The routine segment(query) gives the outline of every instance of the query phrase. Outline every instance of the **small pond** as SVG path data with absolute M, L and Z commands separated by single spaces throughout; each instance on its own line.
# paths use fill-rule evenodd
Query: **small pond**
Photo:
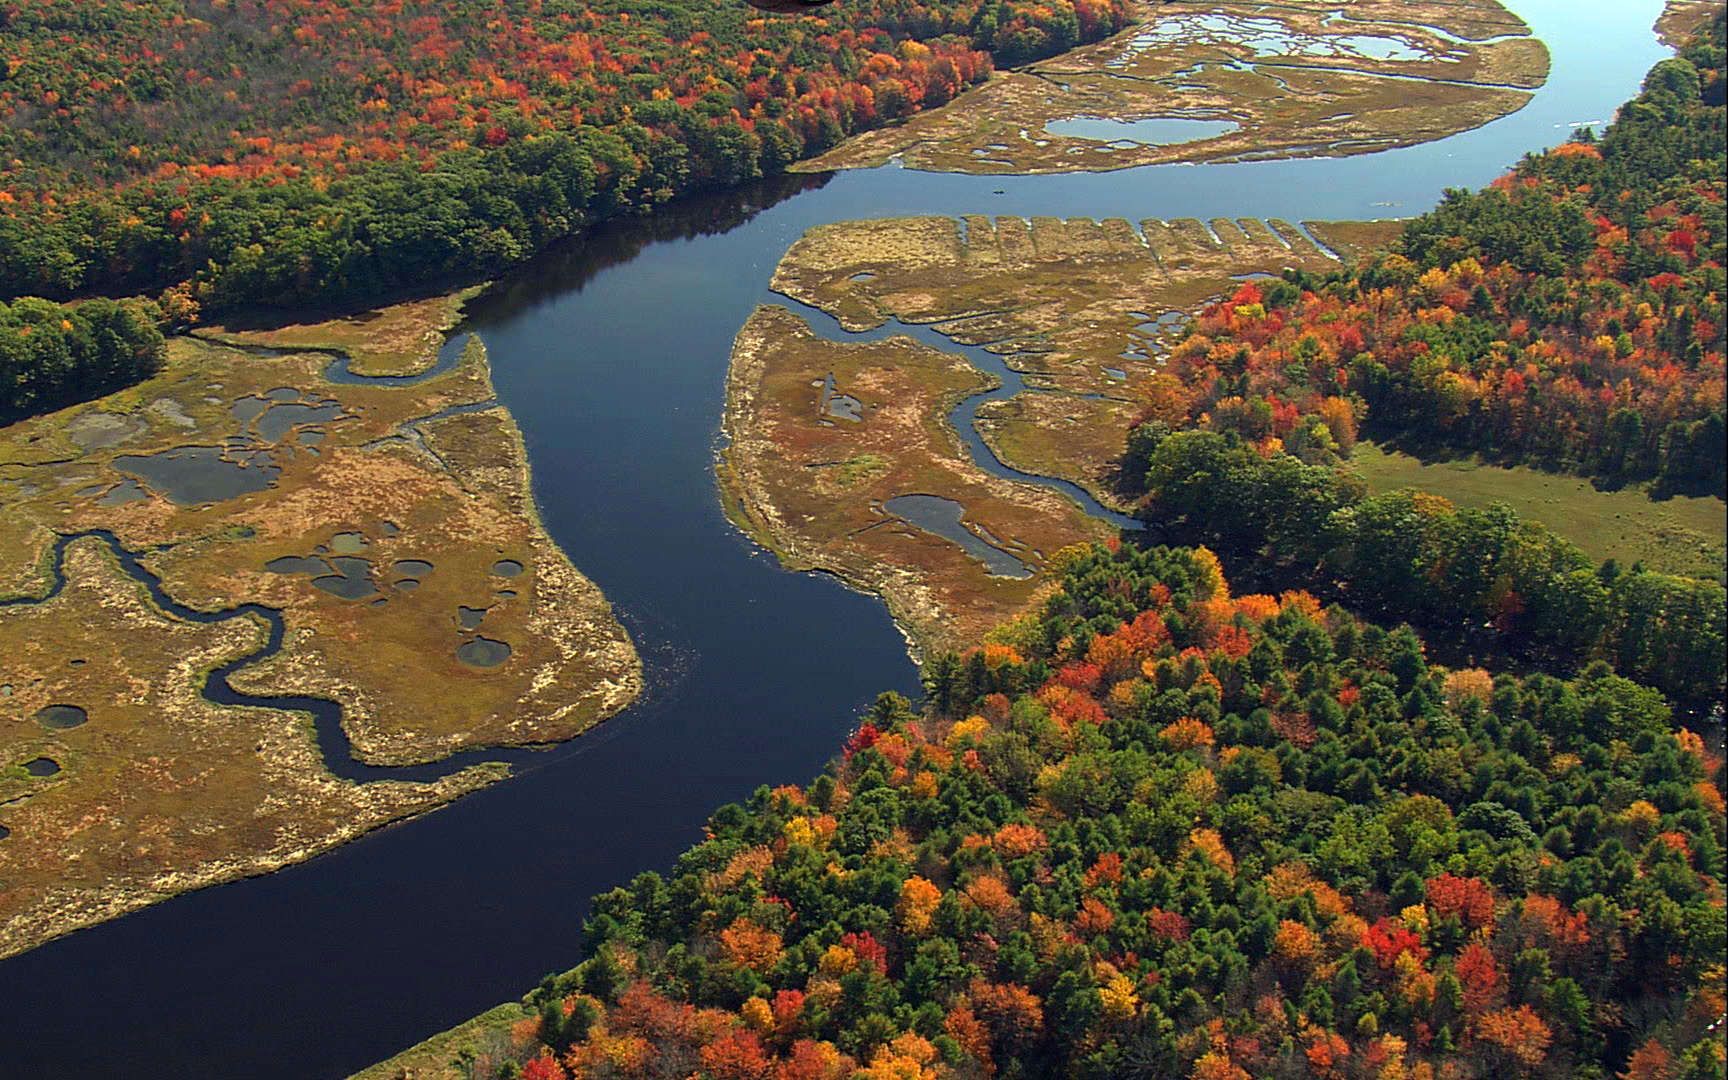
M 248 396 L 236 399 L 230 406 L 231 416 L 244 427 L 270 407 L 271 401 L 259 396 Z
M 463 662 L 471 666 L 482 668 L 490 668 L 500 666 L 512 653 L 512 648 L 507 643 L 483 637 L 478 637 L 465 642 L 456 649 L 456 655 Z
M 148 494 L 136 480 L 128 479 L 116 485 L 95 501 L 98 506 L 107 507 L 119 506 L 146 498 Z
M 862 404 L 856 397 L 838 392 L 835 378 L 831 372 L 825 377 L 819 411 L 821 416 L 857 422 L 862 422 Z
M 1159 335 L 1179 329 L 1189 318 L 1185 312 L 1174 310 L 1165 312 L 1154 318 L 1150 318 L 1138 324 L 1135 328 L 1139 332 L 1150 335 Z
M 1161 146 L 1192 142 L 1228 134 L 1239 129 L 1239 125 L 1230 120 L 1175 117 L 1164 117 L 1136 120 L 1120 120 L 1097 117 L 1074 117 L 1047 123 L 1046 130 L 1052 135 L 1090 140 L 1105 143 L 1122 143 Z
M 260 437 L 268 442 L 274 443 L 279 441 L 298 425 L 324 422 L 334 419 L 342 413 L 342 407 L 339 403 L 332 402 L 315 405 L 300 403 L 282 403 L 274 404 L 256 420 L 256 429 Z
M 335 556 L 328 560 L 335 573 L 314 578 L 312 583 L 315 587 L 345 599 L 355 600 L 372 596 L 378 591 L 371 578 L 371 563 L 365 559 L 353 557 Z
M 1026 578 L 1031 576 L 1032 570 L 1017 557 L 991 544 L 963 524 L 964 508 L 961 503 L 943 497 L 925 494 L 908 494 L 889 499 L 882 505 L 885 511 L 922 530 L 953 542 L 983 564 L 993 577 Z
M 183 446 L 151 455 L 127 455 L 114 458 L 113 464 L 118 471 L 133 476 L 178 505 L 193 505 L 224 500 L 266 489 L 281 471 L 267 453 L 260 451 L 225 454 L 221 447 Z
M 39 757 L 24 763 L 23 767 L 30 776 L 42 778 L 57 775 L 61 770 L 59 763 L 50 758 L 44 757 Z
M 502 559 L 495 562 L 491 568 L 491 573 L 496 576 L 507 578 L 513 578 L 522 574 L 525 569 L 524 564 L 516 560 L 508 559 Z
M 1126 58 L 1154 49 L 1191 44 L 1223 45 L 1247 48 L 1255 58 L 1315 58 L 1340 60 L 1354 57 L 1379 60 L 1412 61 L 1430 59 L 1432 55 L 1405 37 L 1390 35 L 1346 34 L 1314 34 L 1296 30 L 1277 18 L 1256 16 L 1243 17 L 1218 14 L 1184 14 L 1162 18 L 1134 35 L 1121 60 L 1113 61 L 1111 66 L 1120 66 Z
M 54 730 L 65 730 L 78 727 L 87 722 L 88 714 L 86 710 L 76 705 L 64 704 L 52 704 L 37 711 L 34 718 L 42 727 Z
M 331 566 L 324 559 L 314 556 L 285 556 L 271 560 L 265 564 L 264 569 L 270 573 L 283 574 L 327 574 L 332 572 Z

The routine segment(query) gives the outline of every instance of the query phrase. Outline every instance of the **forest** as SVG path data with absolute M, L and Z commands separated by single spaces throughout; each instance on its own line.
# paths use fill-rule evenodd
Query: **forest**
M 1724 18 L 1677 56 L 1659 63 L 1599 139 L 1587 129 L 1574 141 L 1532 157 L 1482 192 L 1451 191 L 1437 209 L 1409 222 L 1394 250 L 1325 277 L 1297 272 L 1243 286 L 1202 313 L 1167 365 L 1141 389 L 1145 407 L 1127 438 L 1122 483 L 1166 535 L 1246 558 L 1272 579 L 1299 582 L 1389 619 L 1413 621 L 1474 649 L 1574 667 L 1598 658 L 1702 714 L 1722 702 L 1728 649 L 1728 597 L 1722 583 L 1591 561 L 1574 545 L 1504 507 L 1459 510 L 1442 497 L 1404 490 L 1370 497 L 1347 463 L 1361 436 L 1589 474 L 1605 485 L 1647 482 L 1654 495 L 1724 493 L 1724 249 Z
M 649 872 L 594 900 L 583 964 L 541 983 L 511 1031 L 467 1051 L 462 1066 L 474 1077 L 938 1080 L 954 1078 L 1551 1077 L 1701 1080 L 1722 1076 L 1724 983 L 1722 759 L 1690 731 L 1674 728 L 1663 696 L 1595 664 L 1568 680 L 1435 666 L 1409 627 L 1387 630 L 1301 593 L 1234 596 L 1209 550 L 1108 545 L 1064 551 L 1060 590 L 966 654 L 934 656 L 925 666 L 923 706 L 884 693 L 824 776 L 720 809 L 668 877 Z
M 1194 425 L 1236 436 L 1267 454 L 1282 450 L 1315 464 L 1347 456 L 1358 434 L 1583 473 L 1613 484 L 1652 480 L 1658 493 L 1724 494 L 1724 455 L 1725 209 L 1724 23 L 1721 17 L 1677 57 L 1661 62 L 1599 138 L 1585 128 L 1576 140 L 1524 160 L 1513 172 L 1480 192 L 1450 191 L 1437 209 L 1410 221 L 1393 251 L 1324 278 L 1300 274 L 1244 289 L 1206 310 L 1151 391 L 1143 420 L 1173 430 Z M 1145 440 L 1125 470 L 1137 480 L 1144 458 Z
M 1173 538 L 1212 545 L 1223 555 L 1250 558 L 1265 576 L 1335 592 L 1353 606 L 1430 627 L 1483 653 L 1521 656 L 1573 668 L 1594 658 L 1612 661 L 1617 670 L 1659 688 L 1693 711 L 1706 714 L 1722 700 L 1728 651 L 1728 594 L 1721 583 L 1590 560 L 1577 546 L 1504 506 L 1459 509 L 1440 496 L 1406 489 L 1369 497 L 1354 474 L 1281 452 L 1265 456 L 1250 444 L 1212 430 L 1174 432 L 1154 443 L 1143 425 L 1137 446 L 1149 455 L 1144 474 L 1148 492 L 1142 513 Z
M 0 425 L 134 385 L 158 371 L 165 355 L 165 344 L 152 306 L 98 299 L 75 305 L 63 305 L 35 298 L 22 298 L 10 304 L 0 302 Z
M 948 0 L 856 2 L 800 17 L 769 16 L 745 4 L 682 0 L 364 0 L 0 0 L 0 296 L 146 293 L 177 287 L 207 307 L 349 303 L 456 277 L 487 275 L 607 216 L 645 211 L 683 194 L 771 175 L 857 131 L 945 102 L 1000 63 L 1018 64 L 1107 36 L 1126 24 L 1127 0 Z

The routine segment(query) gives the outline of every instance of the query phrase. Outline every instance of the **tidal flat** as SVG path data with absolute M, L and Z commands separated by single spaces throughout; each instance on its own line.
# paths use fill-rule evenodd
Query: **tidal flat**
M 0 646 L 8 657 L 0 720 L 0 956 L 203 884 L 270 871 L 508 775 L 505 765 L 486 763 L 377 778 L 378 768 L 437 762 L 464 751 L 559 742 L 620 711 L 641 692 L 641 662 L 605 598 L 545 535 L 533 503 L 522 444 L 511 416 L 494 402 L 484 345 L 472 337 L 450 365 L 421 379 L 372 380 L 354 373 L 342 357 L 256 332 L 243 346 L 187 336 L 172 339 L 164 371 L 128 391 L 0 430 Z M 365 780 L 337 776 L 306 711 L 217 702 L 205 687 L 213 671 L 233 693 L 340 705 L 342 740 Z M 353 323 L 422 327 L 408 338 L 442 341 L 445 322 L 426 313 L 460 308 L 426 303 Z M 47 758 L 58 770 L 27 767 Z
M 1522 20 L 1495 0 L 1359 0 L 1346 6 L 1331 0 L 1289 0 L 1280 4 L 1176 2 L 1139 4 L 1135 24 L 1112 38 L 1025 67 L 1001 72 L 944 105 L 850 140 L 797 168 L 809 171 L 874 167 L 893 161 L 915 169 L 983 174 L 1024 174 L 1111 170 L 1174 162 L 1214 162 L 1360 154 L 1428 142 L 1477 127 L 1522 108 L 1549 76 L 1549 51 Z

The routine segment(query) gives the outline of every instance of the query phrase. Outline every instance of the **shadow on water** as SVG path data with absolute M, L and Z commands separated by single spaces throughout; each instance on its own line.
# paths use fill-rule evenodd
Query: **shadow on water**
M 532 270 L 509 275 L 466 306 L 471 325 L 495 322 L 502 316 L 519 316 L 541 304 L 583 289 L 589 282 L 615 267 L 626 265 L 651 246 L 726 234 L 746 225 L 764 211 L 799 195 L 824 188 L 834 177 L 833 173 L 779 175 L 738 189 L 695 196 L 658 209 L 644 217 L 607 221 L 576 240 L 555 245 L 532 262 Z M 675 306 L 664 313 L 675 314 Z
M 766 288 L 778 258 L 810 226 L 846 218 L 965 213 L 1143 218 L 1272 216 L 1292 221 L 1412 214 L 1434 204 L 1444 186 L 1482 186 L 1527 151 L 1566 139 L 1574 122 L 1606 120 L 1663 54 L 1650 31 L 1660 0 L 1510 0 L 1553 51 L 1549 84 L 1520 112 L 1436 144 L 1356 157 L 1031 177 L 974 177 L 890 168 L 780 180 L 604 226 L 515 273 L 467 310 L 489 349 L 498 396 L 522 429 L 543 520 L 552 538 L 608 595 L 644 657 L 649 693 L 633 707 L 579 739 L 530 756 L 522 774 L 407 825 L 381 830 L 309 862 L 260 878 L 202 890 L 50 943 L 0 964 L 10 1007 L 0 1011 L 0 1073 L 10 1076 L 337 1078 L 528 988 L 544 973 L 578 960 L 586 899 L 646 868 L 665 867 L 695 839 L 708 812 L 764 783 L 803 782 L 819 769 L 876 691 L 916 692 L 916 674 L 881 604 L 822 576 L 787 574 L 733 530 L 716 500 L 712 469 L 731 340 L 755 304 L 785 302 Z

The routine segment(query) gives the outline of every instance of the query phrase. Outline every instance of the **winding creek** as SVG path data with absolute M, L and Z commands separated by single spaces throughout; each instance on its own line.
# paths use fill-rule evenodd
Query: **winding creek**
M 207 691 L 221 701 L 303 709 L 314 715 L 324 756 L 338 776 L 359 780 L 437 775 L 472 760 L 513 760 L 520 775 L 446 808 L 266 877 L 201 890 L 0 962 L 0 1075 L 338 1078 L 509 997 L 578 958 L 585 898 L 648 868 L 662 868 L 695 839 L 709 810 L 760 785 L 804 780 L 817 771 L 875 692 L 915 689 L 916 675 L 881 604 L 822 575 L 789 575 L 732 529 L 715 498 L 712 469 L 731 339 L 757 303 L 780 303 L 803 313 L 824 336 L 856 341 L 824 317 L 767 292 L 779 256 L 811 225 L 850 218 L 919 213 L 1125 217 L 1279 217 L 1290 221 L 1411 215 L 1435 203 L 1444 187 L 1484 185 L 1525 152 L 1563 140 L 1575 124 L 1605 120 L 1664 52 L 1651 31 L 1660 0 L 1509 0 L 1553 52 L 1552 78 L 1524 110 L 1477 130 L 1424 146 L 1350 158 L 1141 168 L 1110 173 L 1022 177 L 927 174 L 892 168 L 783 179 L 600 229 L 584 243 L 549 253 L 471 305 L 468 326 L 488 343 L 499 401 L 512 411 L 525 437 L 545 526 L 578 567 L 606 591 L 645 657 L 649 690 L 638 704 L 581 739 L 544 751 L 482 752 L 415 770 L 375 770 L 351 760 L 334 705 L 305 697 L 249 698 L 226 687 L 237 660 L 214 673 Z M 887 326 L 969 357 L 1004 384 L 970 402 L 1008 393 L 1018 378 L 993 353 L 960 347 L 926 327 Z M 177 605 L 125 551 L 115 555 L 174 614 L 201 619 L 273 616 L 267 609 L 196 613 Z M 966 410 L 954 421 L 983 467 L 1006 470 L 979 440 Z M 355 380 L 337 358 L 328 375 Z M 456 334 L 439 368 L 458 356 Z
M 0 600 L 0 607 L 44 602 L 60 594 L 66 583 L 64 569 L 66 550 L 71 544 L 88 539 L 100 540 L 125 572 L 145 586 L 156 605 L 175 617 L 204 624 L 221 623 L 235 618 L 256 620 L 268 629 L 264 644 L 209 671 L 202 694 L 219 705 L 270 708 L 302 712 L 311 715 L 325 766 L 336 776 L 357 782 L 384 780 L 421 781 L 435 779 L 474 764 L 491 761 L 522 762 L 537 751 L 531 749 L 467 751 L 430 764 L 398 767 L 371 766 L 355 759 L 347 736 L 341 725 L 341 706 L 331 700 L 305 695 L 254 695 L 235 690 L 227 680 L 237 671 L 272 656 L 282 648 L 286 625 L 278 610 L 254 602 L 211 612 L 184 606 L 165 591 L 159 578 L 142 563 L 140 554 L 122 546 L 113 534 L 99 529 L 61 535 L 50 553 L 48 589 L 37 596 Z
M 979 433 L 976 423 L 978 409 L 987 402 L 1007 399 L 1027 390 L 1023 375 L 1009 366 L 1003 358 L 982 345 L 967 345 L 950 339 L 931 326 L 908 323 L 890 317 L 877 329 L 860 332 L 846 331 L 837 320 L 823 310 L 784 296 L 776 295 L 768 299 L 803 317 L 812 330 L 823 339 L 844 344 L 881 340 L 893 336 L 907 336 L 937 350 L 966 357 L 971 364 L 995 383 L 991 388 L 966 396 L 953 407 L 947 419 L 976 465 L 993 475 L 1060 491 L 1081 506 L 1087 513 L 1126 531 L 1142 531 L 1147 523 L 1103 506 L 1092 494 L 1071 481 L 1022 471 L 1003 462 Z

